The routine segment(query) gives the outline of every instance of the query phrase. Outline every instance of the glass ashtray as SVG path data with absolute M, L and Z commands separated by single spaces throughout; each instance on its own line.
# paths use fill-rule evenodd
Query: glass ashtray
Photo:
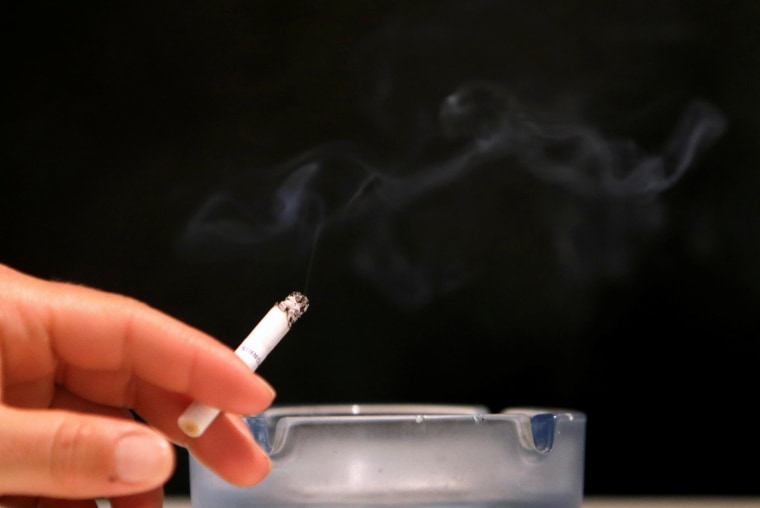
M 586 415 L 579 411 L 538 408 L 509 408 L 495 414 L 480 406 L 388 404 L 329 405 L 274 407 L 257 416 L 244 417 L 252 433 L 271 458 L 273 469 L 263 481 L 251 487 L 243 488 L 228 484 L 190 456 L 191 503 L 194 508 L 303 507 L 367 507 L 408 506 L 421 507 L 580 508 L 582 504 Z

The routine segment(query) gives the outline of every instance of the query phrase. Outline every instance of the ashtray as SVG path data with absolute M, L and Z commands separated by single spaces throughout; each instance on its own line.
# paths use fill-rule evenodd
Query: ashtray
M 482 406 L 394 404 L 347 404 L 341 405 L 290 406 L 273 407 L 259 415 L 244 417 L 252 433 L 271 457 L 273 469 L 263 481 L 251 487 L 241 488 L 227 483 L 194 459 L 190 457 L 190 480 L 191 502 L 194 508 L 306 507 L 366 507 L 409 506 L 420 507 L 581 508 L 583 494 L 586 415 L 580 411 L 542 408 L 509 408 L 493 414 Z

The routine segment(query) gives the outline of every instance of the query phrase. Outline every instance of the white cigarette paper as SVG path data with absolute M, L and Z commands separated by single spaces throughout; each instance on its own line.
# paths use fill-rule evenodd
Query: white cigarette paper
M 300 292 L 292 292 L 283 300 L 275 304 L 246 337 L 235 350 L 235 354 L 245 362 L 252 372 L 256 370 L 266 357 L 289 331 L 293 323 L 299 319 L 308 308 L 309 304 L 308 298 Z M 189 437 L 200 437 L 221 411 L 196 401 L 191 403 L 178 419 L 178 425 Z

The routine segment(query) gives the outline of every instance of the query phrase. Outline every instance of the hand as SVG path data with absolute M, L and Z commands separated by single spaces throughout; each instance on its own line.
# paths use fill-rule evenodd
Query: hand
M 94 498 L 110 498 L 113 508 L 162 506 L 162 485 L 172 474 L 175 462 L 171 441 L 187 448 L 196 458 L 232 484 L 250 485 L 260 481 L 268 472 L 271 464 L 237 415 L 258 413 L 271 404 L 275 393 L 258 375 L 251 373 L 229 348 L 207 335 L 133 299 L 72 284 L 40 280 L 0 265 L 0 506 L 55 506 L 59 503 L 66 506 L 95 506 Z M 200 438 L 190 439 L 177 427 L 177 417 L 193 399 L 225 410 Z M 130 409 L 140 416 L 148 425 L 133 420 Z

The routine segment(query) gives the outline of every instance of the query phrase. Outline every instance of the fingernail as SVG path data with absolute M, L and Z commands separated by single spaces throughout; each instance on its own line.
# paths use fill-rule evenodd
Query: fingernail
M 159 483 L 164 481 L 171 473 L 173 466 L 172 452 L 169 443 L 157 436 L 149 436 L 137 434 L 130 434 L 121 438 L 118 443 L 115 454 L 115 473 L 117 480 L 126 483 Z

